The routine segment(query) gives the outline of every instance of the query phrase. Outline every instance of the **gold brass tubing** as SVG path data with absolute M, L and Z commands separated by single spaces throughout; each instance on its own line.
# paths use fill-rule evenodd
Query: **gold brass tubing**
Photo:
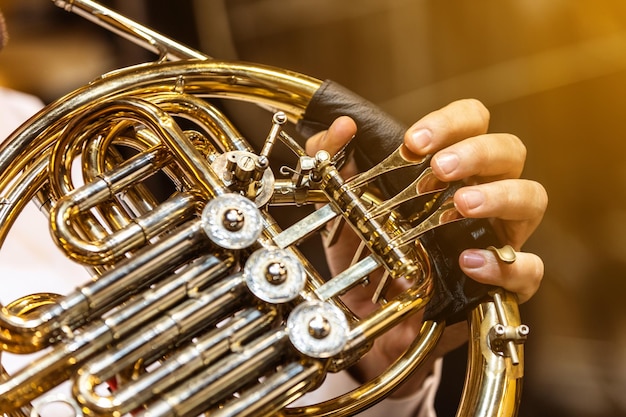
M 104 123 L 99 121 L 103 112 L 87 112 L 87 117 L 73 119 L 59 136 L 50 158 L 50 171 L 49 185 L 53 194 L 57 199 L 75 189 L 73 174 L 73 167 L 80 156 L 84 180 L 79 182 L 89 182 L 89 165 L 94 157 L 86 152 L 96 143 L 111 142 L 111 134 L 116 132 L 122 123 L 115 124 L 112 129 L 106 129 L 110 133 L 103 137 Z M 132 220 L 130 216 L 114 204 L 114 199 L 102 203 L 98 209 L 99 219 L 93 211 L 85 211 L 75 216 L 73 222 L 76 233 L 83 239 L 91 241 L 96 241 L 107 238 L 108 230 L 116 231 L 127 225 Z M 96 157 L 96 163 L 103 158 L 103 154 L 107 152 L 106 146 L 96 152 L 102 155 Z M 77 151 L 83 149 L 82 153 Z M 97 123 L 92 122 L 97 119 Z
M 132 257 L 119 263 L 115 269 L 101 276 L 96 280 L 80 288 L 80 294 L 88 301 L 91 313 L 96 313 L 128 296 L 127 293 L 144 288 L 172 269 L 190 260 L 194 253 L 199 250 L 207 247 L 208 243 L 199 221 L 194 220 L 178 228 L 155 244 L 143 248 Z
M 116 349 L 104 352 L 92 359 L 78 371 L 73 388 L 75 396 L 82 405 L 96 414 L 110 415 L 115 414 L 122 415 L 134 409 L 147 400 L 154 391 L 161 391 L 178 382 L 192 371 L 189 366 L 181 371 L 182 364 L 175 360 L 169 365 L 165 374 L 170 380 L 162 380 L 164 369 L 147 378 L 153 383 L 145 390 L 137 390 L 139 383 L 136 379 L 110 395 L 103 396 L 96 392 L 96 387 L 139 361 L 147 365 L 166 354 L 171 360 L 170 348 L 190 338 L 200 329 L 210 328 L 247 301 L 246 290 L 241 274 L 227 277 L 198 293 L 196 289 L 186 288 L 188 279 L 204 280 L 203 286 L 221 276 L 231 268 L 232 260 L 220 264 L 217 257 L 208 257 L 197 265 L 191 265 L 179 278 L 140 297 L 114 314 L 108 315 L 106 323 L 112 330 L 119 329 L 120 333 L 128 333 L 128 326 L 136 329 L 127 337 L 116 344 Z M 198 367 L 204 362 L 198 355 L 192 365 Z M 186 353 L 193 354 L 193 349 Z
M 143 287 L 172 269 L 186 261 L 192 253 L 207 244 L 207 239 L 197 220 L 176 230 L 157 244 L 148 247 L 123 263 L 119 264 L 117 268 L 110 271 L 65 297 L 59 302 L 25 318 L 13 315 L 5 308 L 0 308 L 0 349 L 16 353 L 29 353 L 42 349 L 50 344 L 54 336 L 66 328 L 73 328 L 90 317 L 94 317 L 112 304 L 121 302 L 132 294 L 133 290 Z
M 90 326 L 90 331 L 82 332 L 73 338 L 72 343 L 66 344 L 57 344 L 54 348 L 13 375 L 8 379 L 0 382 L 0 409 L 11 411 L 28 403 L 40 395 L 61 383 L 69 377 L 75 369 L 76 365 L 95 353 L 105 345 L 114 341 L 113 336 L 107 332 L 106 326 L 100 321 L 96 320 Z
M 188 380 L 184 385 L 162 394 L 156 401 L 149 406 L 149 410 L 139 412 L 135 417 L 162 417 L 174 415 L 179 416 L 194 416 L 206 410 L 217 402 L 229 397 L 233 393 L 244 387 L 253 379 L 257 378 L 270 368 L 275 366 L 277 360 L 285 355 L 286 345 L 288 337 L 284 329 L 276 329 L 257 339 L 237 349 L 232 353 L 203 370 Z
M 84 142 L 81 155 L 82 163 L 82 172 L 85 183 L 92 181 L 99 175 L 111 169 L 106 162 L 109 161 L 111 151 L 115 153 L 115 148 L 111 146 L 117 138 L 123 135 L 129 130 L 134 128 L 134 124 L 129 120 L 123 120 L 116 123 L 106 123 L 106 119 L 99 123 L 95 123 L 90 127 L 88 136 Z M 150 146 L 141 150 L 144 150 L 158 146 L 159 143 L 155 143 Z M 68 132 L 67 134 L 74 135 L 78 135 L 77 132 Z M 87 121 L 91 121 L 91 118 L 86 118 Z M 72 149 L 65 146 L 66 150 Z M 95 119 L 99 119 L 98 115 Z
M 95 241 L 86 240 L 76 234 L 72 226 L 72 218 L 107 200 L 123 189 L 131 185 L 132 181 L 150 174 L 154 170 L 153 162 L 159 160 L 158 152 L 138 155 L 141 157 L 131 159 L 115 170 L 108 173 L 97 181 L 88 184 L 60 198 L 50 214 L 50 221 L 55 242 L 72 258 L 88 264 L 104 264 L 145 243 L 152 237 L 171 226 L 184 220 L 196 212 L 197 197 L 193 194 L 182 194 L 174 196 L 159 206 L 152 212 L 137 218 L 126 227 Z M 164 221 L 159 226 L 155 220 Z
M 322 374 L 323 368 L 320 362 L 303 363 L 299 362 L 292 362 L 283 366 L 280 371 L 266 378 L 262 384 L 258 384 L 249 390 L 243 392 L 240 397 L 227 403 L 218 409 L 210 411 L 211 417 L 246 417 L 251 416 L 255 417 L 280 415 L 281 409 L 300 397 L 314 385 Z
M 177 351 L 169 352 L 167 358 L 155 370 L 138 375 L 120 386 L 113 392 L 106 396 L 99 395 L 95 390 L 95 386 L 111 377 L 122 369 L 125 364 L 132 364 L 132 360 L 143 359 L 148 355 L 128 354 L 128 349 L 123 349 L 119 352 L 106 354 L 92 360 L 79 371 L 73 387 L 74 393 L 81 403 L 96 414 L 111 415 L 122 415 L 137 408 L 142 404 L 149 403 L 154 393 L 162 393 L 178 385 L 185 384 L 185 380 L 198 371 L 219 359 L 247 340 L 268 328 L 277 317 L 276 311 L 253 308 L 249 308 L 236 315 L 223 326 L 210 331 L 185 345 Z M 146 339 L 140 345 L 150 348 Z M 162 347 L 167 344 L 162 342 Z M 238 280 L 237 285 L 242 284 Z
M 276 413 L 277 416 L 295 416 L 338 417 L 351 416 L 359 412 L 381 400 L 391 393 L 394 389 L 414 372 L 423 362 L 439 341 L 446 324 L 428 321 L 423 324 L 419 335 L 400 357 L 380 375 L 357 388 L 347 393 L 327 401 L 309 406 L 285 408 Z
M 6 237 L 16 218 L 25 206 L 36 194 L 43 184 L 48 174 L 47 166 L 47 162 L 50 152 L 50 145 L 57 137 L 52 135 L 48 144 L 46 141 L 36 142 L 36 146 L 26 152 L 23 158 L 12 162 L 4 171 L 0 172 L 0 190 L 3 190 L 0 196 L 0 247 L 4 242 Z
M 348 343 L 349 348 L 355 348 L 376 338 L 409 316 L 424 308 L 430 300 L 432 291 L 432 286 L 428 286 L 425 294 L 422 288 L 411 288 L 404 291 L 394 298 L 386 303 L 376 310 L 369 316 L 363 319 L 350 331 Z
M 310 99 L 321 85 L 321 81 L 304 75 L 271 67 L 248 64 L 240 62 L 214 61 L 193 61 L 191 62 L 169 62 L 145 66 L 138 66 L 115 72 L 71 93 L 49 105 L 25 123 L 0 145 L 0 172 L 4 172 L 9 165 L 38 141 L 39 136 L 45 132 L 50 132 L 49 127 L 64 120 L 70 120 L 74 114 L 81 114 L 85 112 L 85 107 L 106 97 L 118 96 L 122 94 L 140 94 L 148 92 L 156 92 L 171 91 L 182 73 L 184 76 L 184 91 L 209 97 L 220 97 L 237 99 L 257 103 L 286 112 L 291 121 L 299 121 Z M 52 140 L 48 136 L 45 146 L 49 145 Z
M 25 406 L 18 409 L 7 413 L 3 412 L 0 415 L 0 417 L 32 417 L 32 407 L 30 406 Z
M 294 182 L 290 179 L 276 179 L 274 187 L 275 191 L 270 200 L 270 205 L 293 205 L 300 206 L 305 204 L 324 203 L 328 203 L 328 198 L 322 190 L 315 189 L 311 189 L 308 187 L 296 187 Z
M 37 310 L 50 305 L 58 303 L 62 296 L 55 293 L 36 293 L 34 294 L 30 294 L 19 298 L 11 302 L 4 306 L 9 313 L 21 317 L 27 317 L 32 314 L 36 314 Z
M 98 126 L 89 125 L 92 119 L 101 117 L 102 112 L 88 112 L 89 117 L 77 118 L 71 120 L 66 128 L 58 137 L 50 157 L 50 166 L 49 171 L 53 174 L 49 179 L 51 189 L 57 198 L 66 194 L 77 187 L 73 182 L 72 172 L 75 159 L 79 156 L 79 151 L 84 147 L 81 145 L 95 135 L 99 135 Z
M 131 126 L 129 122 L 121 122 L 112 127 L 107 134 L 96 135 L 85 143 L 81 157 L 83 178 L 85 183 L 93 182 L 99 175 L 116 168 L 115 166 L 122 164 L 124 160 L 115 146 L 109 146 Z M 118 230 L 130 222 L 134 216 L 132 211 L 127 210 L 128 206 L 123 203 L 131 198 L 141 210 L 133 213 L 136 215 L 147 213 L 157 205 L 156 200 L 143 184 L 138 183 L 124 190 L 124 202 L 119 199 L 112 199 L 98 208 L 102 221 L 105 221 L 111 230 Z M 167 152 L 162 152 L 164 161 L 154 165 L 161 166 L 167 163 Z
M 48 158 L 53 147 L 59 136 L 58 128 L 54 129 L 50 128 L 43 132 L 41 137 L 31 142 L 29 146 L 23 148 L 21 154 L 13 160 L 3 159 L 0 157 L 0 163 L 4 166 L 4 170 L 0 170 L 0 189 L 6 189 L 17 178 L 32 167 L 35 161 L 44 157 Z M 12 147 L 5 147 L 7 140 L 0 143 L 0 150 L 3 149 L 10 151 Z M 55 129 L 55 133 L 49 132 Z
M 158 205 L 158 201 L 146 186 L 142 183 L 137 183 L 124 191 L 120 203 L 126 207 L 130 204 L 131 210 L 127 210 L 136 216 L 148 213 Z M 104 170 L 97 169 L 95 165 L 87 158 L 92 155 L 85 155 L 85 160 L 89 161 L 84 164 L 84 171 L 83 175 L 86 183 L 92 182 L 101 174 L 108 171 L 113 170 L 124 162 L 124 159 L 118 150 L 114 147 L 110 147 L 108 152 L 107 161 L 104 162 L 105 168 Z M 91 143 L 88 143 L 85 154 L 91 149 Z M 164 159 L 169 157 L 167 152 L 162 153 Z M 162 164 L 158 164 L 159 166 L 168 162 L 168 160 L 164 160 Z
M 18 160 L 11 161 L 11 164 L 7 166 L 5 171 L 0 172 L 0 189 L 4 190 L 8 187 L 18 178 L 26 173 L 33 166 L 44 157 L 47 159 L 50 153 L 51 147 L 51 143 L 45 144 L 48 146 L 42 146 L 39 141 L 32 149 L 28 149 Z M 58 137 L 54 136 L 52 142 Z M 3 145 L 0 142 L 0 147 Z
M 59 295 L 50 293 L 51 294 L 31 294 L 9 303 L 6 307 L 9 312 L 18 316 L 27 316 L 40 308 L 57 302 L 60 296 Z M 2 412 L 0 416 L 5 417 L 30 417 L 33 407 L 30 405 L 25 405 L 9 412 Z M 1 363 L 2 355 L 2 349 L 0 349 L 0 380 L 6 380 L 10 378 L 10 376 Z
M 119 99 L 122 103 L 126 102 L 133 107 L 133 111 L 141 115 L 144 123 L 149 122 L 151 128 L 162 133 L 161 138 L 172 154 L 174 158 L 194 183 L 199 186 L 199 191 L 212 198 L 227 192 L 221 180 L 208 163 L 189 140 L 172 118 L 162 110 L 146 101 L 129 98 Z
M 3 189 L 3 193 L 0 197 L 0 248 L 6 237 L 17 217 L 24 207 L 29 202 L 33 195 L 41 186 L 47 175 L 47 155 L 43 154 L 28 170 L 21 173 L 9 187 Z
M 148 101 L 153 102 L 167 112 L 189 119 L 205 128 L 220 147 L 223 152 L 239 150 L 253 152 L 253 148 L 245 139 L 237 129 L 218 108 L 203 100 L 191 94 L 175 93 L 160 93 L 156 95 L 149 95 L 145 97 Z
M 217 61 L 187 63 L 185 77 L 185 91 L 199 96 L 232 98 L 255 103 L 271 109 L 279 109 L 285 112 L 291 122 L 295 122 L 299 120 L 313 95 L 321 85 L 320 80 L 285 70 L 278 70 L 274 68 L 265 66 L 251 66 L 243 62 L 217 63 Z M 170 64 L 160 64 L 165 66 Z M 204 70 L 199 69 L 204 66 Z
M 124 303 L 125 295 L 132 292 L 130 287 L 122 285 L 116 289 L 110 287 L 106 288 L 112 291 L 103 303 L 117 305 L 112 311 L 119 311 L 119 315 L 112 314 L 105 319 L 92 320 L 86 327 L 75 333 L 69 328 L 64 329 L 69 339 L 54 346 L 51 351 L 11 376 L 8 380 L 0 382 L 0 409 L 9 410 L 27 403 L 66 379 L 82 364 L 89 358 L 101 351 L 107 345 L 134 331 L 136 327 L 142 323 L 141 319 L 149 318 L 149 316 L 143 316 L 136 310 L 131 314 L 123 309 L 128 308 Z M 133 274 L 125 267 L 111 273 L 118 276 L 124 274 L 123 278 L 137 278 L 133 275 L 145 273 L 155 275 L 157 268 L 161 274 L 171 270 L 164 259 L 155 258 L 156 252 L 145 254 L 152 266 L 148 268 L 135 260 L 135 268 L 140 270 Z M 160 250 L 162 256 L 173 250 L 178 257 L 182 251 L 179 244 L 183 243 L 186 249 L 189 245 L 189 233 L 194 231 L 187 228 L 174 238 Z M 67 297 L 54 307 L 60 307 L 71 302 Z M 92 308 L 96 311 L 98 299 L 91 296 Z M 194 289 L 184 288 L 177 293 L 183 296 Z M 145 309 L 148 307 L 138 300 L 133 305 Z M 111 284 L 110 280 L 103 276 L 104 283 L 95 282 L 100 285 Z M 159 313 L 159 309 L 152 308 L 147 314 Z M 224 268 L 224 264 L 218 263 L 216 272 Z M 167 302 L 161 297 L 152 302 Z M 175 299 L 176 292 L 169 297 Z M 81 312 L 72 311 L 73 315 Z M 49 333 L 49 329 L 42 329 Z
M 472 311 L 469 322 L 470 330 L 468 361 L 468 366 L 461 403 L 457 413 L 457 417 L 468 417 L 472 416 L 487 417 L 502 417 L 515 415 L 522 392 L 523 360 L 517 365 L 513 365 L 510 358 L 493 351 L 489 344 L 489 332 L 492 327 L 499 323 L 498 315 L 494 301 L 488 301 L 481 304 Z M 502 301 L 506 308 L 505 312 L 510 325 L 516 326 L 520 324 L 519 311 L 513 297 L 506 292 L 502 292 Z M 518 356 L 523 357 L 523 347 L 518 344 Z
M 123 97 L 104 101 L 95 105 L 90 111 L 91 117 L 102 118 L 109 118 L 113 120 L 134 120 L 145 125 L 156 134 L 167 147 L 190 180 L 200 188 L 199 190 L 207 196 L 213 197 L 224 192 L 224 188 L 221 181 L 213 171 L 208 163 L 204 162 L 202 156 L 188 139 L 170 115 L 148 101 L 131 97 Z M 68 169 L 69 165 L 63 158 L 55 157 L 60 152 L 55 152 L 51 161 L 51 172 L 57 172 L 64 166 Z M 59 143 L 57 147 L 63 149 L 71 149 L 76 146 L 69 146 L 80 140 L 80 136 L 86 136 L 82 134 L 77 137 L 72 137 Z M 67 128 L 70 132 L 81 125 L 88 123 L 89 119 L 82 119 L 76 127 Z

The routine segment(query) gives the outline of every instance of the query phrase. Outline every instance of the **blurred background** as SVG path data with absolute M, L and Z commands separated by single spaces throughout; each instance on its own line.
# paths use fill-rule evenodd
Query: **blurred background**
M 128 15 L 217 58 L 236 58 L 293 69 L 322 79 L 331 78 L 376 103 L 408 125 L 426 113 L 459 98 L 472 97 L 482 100 L 491 110 L 491 130 L 511 132 L 524 139 L 529 151 L 525 177 L 541 181 L 549 191 L 550 203 L 543 225 L 524 249 L 541 254 L 547 266 L 543 285 L 536 297 L 522 307 L 523 318 L 532 332 L 527 344 L 526 380 L 520 416 L 626 417 L 626 191 L 626 2 L 619 0 L 577 2 L 566 0 L 455 0 L 361 0 L 357 1 L 253 0 L 121 0 L 104 2 Z M 10 43 L 0 55 L 0 85 L 25 91 L 50 101 L 111 69 L 153 58 L 148 54 L 44 0 L 0 0 L 10 30 Z M 460 353 L 446 362 L 446 373 L 451 375 L 439 394 L 439 416 L 453 415 L 458 395 L 454 374 L 462 376 L 465 357 Z

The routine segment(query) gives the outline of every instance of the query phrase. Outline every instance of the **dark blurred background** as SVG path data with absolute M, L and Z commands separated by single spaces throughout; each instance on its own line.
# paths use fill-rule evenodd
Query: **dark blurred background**
M 532 332 L 527 347 L 525 388 L 520 416 L 626 417 L 626 309 L 624 305 L 626 261 L 626 5 L 623 0 L 568 1 L 404 0 L 315 1 L 255 0 L 117 0 L 107 4 L 217 58 L 238 58 L 300 71 L 319 78 L 331 78 L 376 103 L 408 125 L 430 111 L 458 98 L 473 97 L 482 100 L 491 110 L 491 130 L 511 132 L 525 140 L 529 153 L 525 176 L 544 183 L 551 202 L 543 224 L 525 249 L 541 254 L 547 267 L 544 282 L 537 296 L 521 309 Z M 47 0 L 0 0 L 12 36 L 9 45 L 0 55 L 0 84 L 28 92 L 50 101 L 109 70 L 151 58 L 137 48 L 74 16 L 56 8 Z M 446 382 L 439 399 L 441 417 L 450 415 L 445 403 L 455 406 L 454 382 Z

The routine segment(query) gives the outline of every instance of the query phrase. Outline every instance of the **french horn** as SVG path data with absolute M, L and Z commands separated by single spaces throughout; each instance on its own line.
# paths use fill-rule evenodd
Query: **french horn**
M 0 345 L 4 353 L 44 353 L 11 375 L 1 367 L 0 409 L 4 416 L 40 416 L 44 407 L 57 402 L 70 406 L 76 416 L 351 416 L 386 398 L 423 363 L 433 349 L 447 323 L 468 319 L 469 353 L 466 381 L 457 416 L 511 416 L 517 413 L 523 376 L 523 343 L 529 329 L 521 323 L 515 297 L 501 289 L 476 284 L 461 273 L 456 260 L 462 248 L 499 246 L 487 222 L 461 218 L 450 199 L 458 185 L 436 182 L 428 166 L 430 158 L 413 156 L 402 144 L 403 127 L 367 101 L 336 84 L 282 69 L 242 62 L 218 60 L 180 44 L 90 0 L 56 0 L 55 4 L 85 17 L 159 54 L 157 61 L 114 71 L 50 104 L 15 131 L 0 147 L 0 243 L 27 203 L 33 201 L 48 214 L 51 237 L 66 257 L 85 267 L 91 278 L 70 294 L 37 293 L 12 301 L 0 309 Z M 425 317 L 418 337 L 382 374 L 352 390 L 320 403 L 296 406 L 292 403 L 320 385 L 328 374 L 349 370 L 382 334 L 422 311 Z M 320 234 L 330 246 L 341 227 L 351 227 L 362 241 L 349 267 L 331 278 L 300 251 L 301 243 Z M 339 115 L 351 115 L 359 125 L 358 135 L 338 155 L 305 153 L 302 139 L 326 127 Z M 269 131 L 256 141 L 243 137 L 220 108 L 223 101 L 245 102 L 267 111 Z M 375 286 L 372 313 L 360 318 L 341 297 L 366 285 Z M 354 157 L 362 173 L 345 180 L 338 171 L 348 157 Z M 287 226 L 273 212 L 279 205 L 304 214 Z M 170 192 L 163 198 L 148 180 L 157 176 Z M 406 290 L 391 294 L 388 283 L 404 279 Z M 67 396 L 49 396 L 50 389 L 68 383 Z

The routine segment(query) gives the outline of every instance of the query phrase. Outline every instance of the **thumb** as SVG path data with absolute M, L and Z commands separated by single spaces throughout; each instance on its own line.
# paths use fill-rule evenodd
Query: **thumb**
M 356 133 L 357 128 L 354 120 L 347 116 L 341 116 L 332 123 L 328 130 L 320 132 L 308 139 L 305 146 L 307 154 L 312 156 L 320 150 L 325 150 L 331 154 L 331 156 L 335 154 L 349 142 Z

